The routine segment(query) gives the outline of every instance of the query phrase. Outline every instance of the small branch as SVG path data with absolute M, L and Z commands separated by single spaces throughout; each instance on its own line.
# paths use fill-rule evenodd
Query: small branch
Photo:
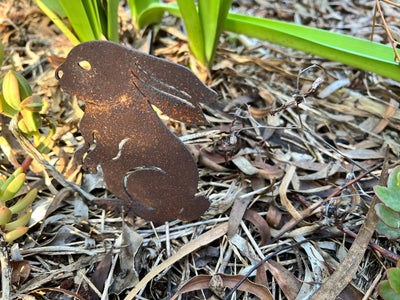
M 400 61 L 400 58 L 396 48 L 397 43 L 398 44 L 393 38 L 389 28 L 387 24 L 384 16 L 380 6 L 379 0 L 376 0 L 376 8 L 377 8 L 382 19 L 383 27 L 384 27 L 389 39 L 391 44 L 394 51 L 395 56 L 395 60 Z M 386 0 L 383 2 L 399 7 L 399 5 L 395 3 Z
M 4 235 L 0 232 L 0 261 L 1 267 L 2 295 L 2 300 L 9 300 L 10 298 L 10 291 L 11 273 L 11 269 L 9 261 L 8 250 L 6 243 L 4 239 Z
M 381 247 L 375 243 L 374 243 L 370 241 L 369 244 L 369 246 L 383 255 L 388 258 L 396 262 L 400 260 L 400 256 L 396 254 Z M 357 238 L 357 234 L 351 231 L 340 226 L 337 226 L 337 228 L 346 234 L 354 238 L 354 239 Z

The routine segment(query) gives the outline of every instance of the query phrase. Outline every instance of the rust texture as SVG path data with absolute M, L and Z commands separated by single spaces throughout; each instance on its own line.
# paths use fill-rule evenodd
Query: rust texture
M 199 178 L 196 163 L 192 155 L 186 147 L 165 125 L 151 106 L 153 105 L 172 118 L 190 124 L 205 124 L 206 121 L 199 106 L 199 102 L 205 103 L 215 100 L 217 94 L 201 82 L 195 74 L 186 67 L 106 41 L 89 41 L 81 44 L 72 49 L 65 61 L 56 71 L 56 77 L 64 91 L 79 98 L 85 102 L 85 112 L 80 124 L 80 130 L 85 141 L 84 146 L 74 154 L 82 163 L 83 169 L 92 173 L 97 172 L 97 165 L 101 166 L 106 187 L 119 199 L 100 199 L 95 201 L 102 207 L 120 212 L 123 205 L 125 213 L 136 215 L 153 222 L 157 225 L 174 219 L 193 220 L 202 215 L 209 207 L 209 200 L 203 195 L 195 196 Z

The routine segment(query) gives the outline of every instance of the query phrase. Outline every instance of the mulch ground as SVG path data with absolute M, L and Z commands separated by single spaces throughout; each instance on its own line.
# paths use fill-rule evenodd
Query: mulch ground
M 400 249 L 397 241 L 375 232 L 369 240 L 359 232 L 371 229 L 376 217 L 368 212 L 374 197 L 373 187 L 377 185 L 386 161 L 390 170 L 399 163 L 399 82 L 298 51 L 231 33 L 222 34 L 214 66 L 209 72 L 198 73 L 218 94 L 218 101 L 201 106 L 209 122 L 206 126 L 192 127 L 160 115 L 165 124 L 188 146 L 198 163 L 200 177 L 199 193 L 208 195 L 212 206 L 200 219 L 190 222 L 174 221 L 156 228 L 149 222 L 139 218 L 125 221 L 120 215 L 101 209 L 55 177 L 54 169 L 96 198 L 108 197 L 100 174 L 93 175 L 82 172 L 72 155 L 83 141 L 78 127 L 83 114 L 82 103 L 62 92 L 53 73 L 73 46 L 37 7 L 29 1 L 10 0 L 0 4 L 0 36 L 7 55 L 0 70 L 2 74 L 13 68 L 28 79 L 34 92 L 50 103 L 47 114 L 57 125 L 54 148 L 46 158 L 53 171 L 34 160 L 27 174 L 27 186 L 21 190 L 20 195 L 35 187 L 39 190 L 28 234 L 8 246 L 12 260 L 20 263 L 13 262 L 12 295 L 26 299 L 100 299 L 102 293 L 112 299 L 131 299 L 135 285 L 138 299 L 168 299 L 190 280 L 181 299 L 223 299 L 234 285 L 246 274 L 249 280 L 238 289 L 232 299 L 254 299 L 259 292 L 269 299 L 302 299 L 323 285 L 334 272 L 343 280 L 354 270 L 340 299 L 379 299 L 376 287 L 384 277 L 387 269 L 394 266 Z M 374 1 L 338 1 L 334 2 L 238 0 L 233 3 L 234 12 L 297 23 L 369 39 L 373 22 Z M 166 15 L 160 27 L 135 31 L 128 13 L 121 8 L 121 43 L 148 51 L 150 43 L 154 55 L 188 66 L 191 57 L 181 20 Z M 7 128 L 8 120 L 3 118 L 2 135 L 6 137 L 18 162 L 27 156 Z M 7 154 L 1 153 L 1 174 L 11 174 L 15 166 Z M 387 21 L 396 25 L 400 11 L 386 6 Z M 375 42 L 387 43 L 383 28 L 376 28 Z M 348 264 L 347 256 L 361 259 L 358 265 Z M 317 91 L 308 94 L 317 80 L 323 80 Z M 267 257 L 271 257 L 254 272 L 251 268 Z M 349 249 L 356 242 L 360 249 Z M 326 296 L 333 290 L 326 285 Z

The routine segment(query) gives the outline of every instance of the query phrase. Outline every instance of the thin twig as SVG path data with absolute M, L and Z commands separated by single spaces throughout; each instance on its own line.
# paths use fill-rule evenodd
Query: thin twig
M 400 62 L 400 57 L 397 51 L 396 45 L 398 44 L 393 38 L 391 34 L 389 29 L 382 11 L 380 5 L 379 0 L 376 0 L 376 7 L 378 10 L 382 20 L 383 26 L 384 27 L 390 41 L 395 54 L 395 57 L 398 62 Z M 384 2 L 398 7 L 398 4 L 391 2 L 387 0 L 384 0 Z
M 11 269 L 9 259 L 8 250 L 7 245 L 4 238 L 4 236 L 0 231 L 0 262 L 1 266 L 2 294 L 2 300 L 9 300 L 10 298 L 10 293 L 11 273 Z

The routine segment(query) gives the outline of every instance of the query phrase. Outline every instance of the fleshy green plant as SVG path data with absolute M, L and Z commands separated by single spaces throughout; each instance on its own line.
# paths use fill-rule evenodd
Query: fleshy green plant
M 40 129 L 42 128 L 42 118 L 41 114 L 46 107 L 46 103 L 37 95 L 32 95 L 32 91 L 29 84 L 23 76 L 14 71 L 10 70 L 5 76 L 0 79 L 2 90 L 0 93 L 0 113 L 12 118 L 16 116 L 18 117 L 18 129 L 28 138 L 33 138 L 33 144 L 41 153 L 48 153 L 54 145 L 52 138 L 55 133 L 56 127 L 51 121 L 47 119 L 50 127 L 45 135 L 41 135 Z
M 108 0 L 104 1 L 98 0 L 33 0 L 47 15 L 73 43 L 75 45 L 86 41 L 93 40 L 106 39 L 117 42 L 119 41 L 118 28 L 118 10 L 119 0 Z
M 389 46 L 349 36 L 328 31 L 290 23 L 242 15 L 238 14 L 228 13 L 223 26 L 224 30 L 253 37 L 296 49 L 332 60 L 341 62 L 358 68 L 376 73 L 396 80 L 400 80 L 399 64 L 394 61 L 394 56 L 393 49 Z M 181 12 L 183 8 L 173 4 L 167 4 L 154 0 L 130 0 L 131 8 L 134 2 L 141 3 L 140 6 L 136 5 L 136 9 L 131 9 L 132 15 L 139 28 L 152 23 L 157 22 L 158 18 L 163 12 L 167 12 L 172 15 L 179 17 L 186 17 Z M 203 15 L 206 20 L 199 24 L 218 24 L 224 19 L 218 16 L 218 19 L 215 19 L 216 14 L 206 14 Z M 189 31 L 199 31 L 195 26 L 189 26 L 188 31 L 188 37 L 200 35 Z M 217 7 L 220 1 L 205 1 Z M 218 36 L 215 32 L 208 32 L 203 29 L 201 30 L 207 34 Z M 194 41 L 190 42 L 192 51 Z M 212 64 L 212 59 L 207 62 Z M 218 45 L 214 43 L 214 48 Z M 201 4 L 202 0 L 197 1 Z M 187 2 L 184 0 L 178 2 Z
M 382 281 L 378 286 L 378 291 L 381 297 L 382 297 L 386 300 L 400 300 L 400 261 L 398 261 L 395 268 L 391 268 L 386 271 L 387 280 Z
M 376 204 L 375 208 L 377 215 L 380 219 L 376 228 L 377 232 L 386 236 L 391 239 L 396 239 L 400 238 L 400 166 L 393 169 L 389 176 L 387 187 L 379 186 L 375 186 L 374 189 L 376 195 L 382 203 Z
M 24 235 L 28 231 L 28 227 L 26 227 L 31 217 L 31 211 L 25 212 L 23 211 L 30 206 L 37 196 L 37 190 L 33 189 L 22 198 L 9 207 L 7 203 L 15 197 L 22 187 L 25 181 L 25 172 L 24 174 L 21 166 L 7 178 L 0 178 L 0 228 L 6 242 L 10 242 Z M 14 221 L 10 221 L 14 215 L 17 215 Z

